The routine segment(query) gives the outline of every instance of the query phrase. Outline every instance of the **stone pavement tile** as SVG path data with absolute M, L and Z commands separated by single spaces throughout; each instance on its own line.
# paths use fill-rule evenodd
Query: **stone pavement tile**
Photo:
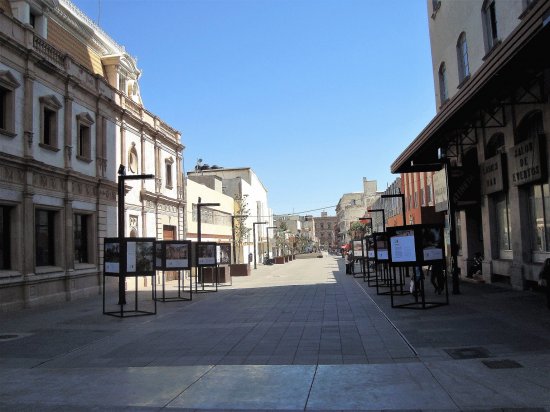
M 208 409 L 289 409 L 304 410 L 316 366 L 279 365 L 265 366 L 247 365 L 249 366 L 216 366 L 193 385 L 188 388 L 169 404 L 167 408 L 178 407 Z
M 530 363 L 527 358 L 518 358 L 518 362 L 523 366 L 519 368 L 495 369 L 489 368 L 478 359 L 455 361 L 432 362 L 426 363 L 433 375 L 452 398 L 461 409 L 480 408 L 516 408 L 539 407 L 550 408 L 550 362 L 541 363 L 539 358 L 536 362 Z
M 355 409 L 359 410 L 384 409 L 440 409 L 457 410 L 456 406 L 451 399 L 432 376 L 424 365 L 418 364 L 366 365 L 343 365 L 339 366 L 319 365 L 307 404 L 307 409 L 338 409 L 342 410 Z
M 345 364 L 365 364 L 369 363 L 368 359 L 366 355 L 345 355 L 345 353 L 342 357 L 344 365 Z
M 96 406 L 105 408 L 115 406 L 153 406 L 160 407 L 165 405 L 207 372 L 210 366 L 195 366 L 191 367 L 176 367 L 160 368 L 156 367 L 136 368 L 96 368 L 76 369 L 72 368 L 58 369 L 0 369 L 0 403 L 10 405 L 27 404 L 92 406 Z

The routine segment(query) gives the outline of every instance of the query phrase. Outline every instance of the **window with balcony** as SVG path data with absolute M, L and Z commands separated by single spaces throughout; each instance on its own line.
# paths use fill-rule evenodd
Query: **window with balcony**
M 457 57 L 459 76 L 459 80 L 460 84 L 462 83 L 470 77 L 469 63 L 468 56 L 468 49 L 466 37 L 466 33 L 462 32 L 458 39 L 456 48 L 457 52 Z
M 59 150 L 58 145 L 58 112 L 62 106 L 58 99 L 54 95 L 44 96 L 39 98 L 40 106 L 40 125 L 41 129 L 40 134 L 40 146 L 52 150 Z
M 82 113 L 76 116 L 77 128 L 77 158 L 84 161 L 91 162 L 92 155 L 91 152 L 91 140 L 92 138 L 91 127 L 94 122 L 93 118 L 87 113 Z
M 0 134 L 7 135 L 11 137 L 15 136 L 15 89 L 19 87 L 20 85 L 12 74 L 8 71 L 0 71 Z
M 173 167 L 172 167 L 174 162 L 173 158 L 170 157 L 165 160 L 165 178 L 166 176 L 165 184 L 166 188 L 171 189 L 173 188 Z
M 484 31 L 486 47 L 486 52 L 489 53 L 498 43 L 498 35 L 497 24 L 496 11 L 495 0 L 486 0 L 483 5 L 482 12 Z

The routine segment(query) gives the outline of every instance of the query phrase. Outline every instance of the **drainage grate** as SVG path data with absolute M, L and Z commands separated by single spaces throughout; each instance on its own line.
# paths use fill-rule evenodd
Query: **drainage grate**
M 466 359 L 485 358 L 490 357 L 490 353 L 486 348 L 480 347 L 470 347 L 466 348 L 462 348 L 444 349 L 453 359 Z
M 491 369 L 506 369 L 519 368 L 523 368 L 523 366 L 519 363 L 515 361 L 507 359 L 503 359 L 505 360 L 483 360 L 482 363 L 486 366 Z

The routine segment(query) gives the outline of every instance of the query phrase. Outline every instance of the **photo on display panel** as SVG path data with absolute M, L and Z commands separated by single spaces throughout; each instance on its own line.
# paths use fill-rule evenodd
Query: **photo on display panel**
M 217 264 L 216 259 L 216 253 L 217 247 L 216 249 L 217 244 L 214 242 L 196 242 L 197 254 L 197 266 L 214 266 Z

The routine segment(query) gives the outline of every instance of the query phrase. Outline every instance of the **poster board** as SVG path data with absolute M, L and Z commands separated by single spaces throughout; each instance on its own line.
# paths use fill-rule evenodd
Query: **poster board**
M 387 231 L 389 239 L 390 260 L 393 265 L 400 266 L 405 266 L 418 263 L 417 260 L 415 231 L 412 226 L 405 227 L 388 227 Z
M 374 260 L 375 258 L 374 240 L 372 234 L 371 236 L 367 236 L 365 239 L 365 246 L 367 253 L 366 252 L 366 257 L 370 260 Z
M 221 243 L 216 245 L 216 253 L 217 263 L 220 265 L 227 265 L 231 263 L 231 244 L 229 243 Z
M 444 247 L 445 249 L 444 240 L 444 230 L 443 225 L 420 225 L 419 229 L 421 241 L 422 261 L 424 264 L 432 262 L 441 261 L 445 260 Z
M 156 238 L 125 238 L 126 248 L 126 275 L 139 275 L 146 276 L 155 274 L 155 264 Z
M 195 242 L 196 256 L 196 267 L 217 266 L 216 254 L 216 250 L 217 242 Z
M 402 266 L 416 265 L 421 266 L 444 260 L 444 230 L 443 225 L 437 224 L 422 224 L 418 225 L 395 227 L 387 227 L 387 234 L 389 242 L 389 259 L 393 265 Z
M 191 241 L 185 240 L 165 240 L 165 241 L 156 241 L 156 250 L 155 265 L 157 270 L 163 270 L 167 271 L 172 270 L 183 270 L 190 269 L 191 265 Z
M 121 247 L 121 246 L 118 238 L 104 238 L 104 274 L 120 274 Z
M 375 255 L 375 260 L 381 262 L 385 262 L 389 261 L 389 249 L 387 233 L 383 232 L 377 232 L 373 234 L 373 243 Z
M 352 245 L 353 257 L 356 259 L 365 257 L 363 255 L 363 250 L 362 241 L 360 240 L 354 240 L 352 241 Z

